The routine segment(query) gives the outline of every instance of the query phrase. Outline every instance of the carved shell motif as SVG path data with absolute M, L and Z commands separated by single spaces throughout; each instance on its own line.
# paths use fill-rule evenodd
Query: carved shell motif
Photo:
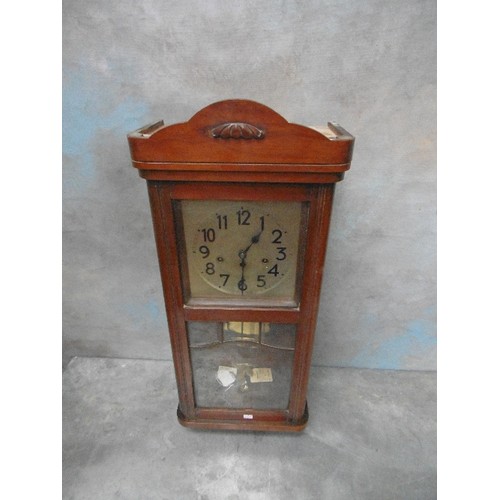
M 264 138 L 265 132 L 254 125 L 242 122 L 228 122 L 216 126 L 211 129 L 210 133 L 213 138 L 232 139 L 260 139 Z

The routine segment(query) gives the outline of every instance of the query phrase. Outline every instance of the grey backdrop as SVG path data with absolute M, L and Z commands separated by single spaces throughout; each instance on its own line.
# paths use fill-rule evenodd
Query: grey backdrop
M 145 183 L 131 166 L 125 133 L 158 119 L 171 123 L 187 120 L 202 107 L 226 98 L 249 98 L 266 104 L 292 122 L 324 125 L 329 120 L 337 121 L 357 138 L 351 170 L 337 187 L 313 361 L 317 365 L 426 370 L 435 370 L 436 262 L 435 110 L 436 36 L 434 0 L 258 1 L 64 0 L 63 9 L 63 364 L 73 356 L 171 359 L 171 354 Z

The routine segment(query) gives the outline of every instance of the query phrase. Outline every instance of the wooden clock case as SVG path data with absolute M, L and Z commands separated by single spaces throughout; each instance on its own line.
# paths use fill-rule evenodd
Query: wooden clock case
M 322 278 L 335 185 L 350 167 L 354 138 L 339 125 L 330 123 L 324 127 L 309 127 L 290 123 L 270 108 L 250 100 L 226 100 L 205 107 L 185 123 L 166 125 L 161 121 L 142 128 L 128 135 L 132 164 L 147 182 L 179 396 L 178 417 L 181 424 L 190 427 L 208 429 L 275 431 L 301 431 L 306 424 L 308 416 L 306 397 Z M 273 301 L 268 304 L 257 305 L 243 301 L 218 301 L 190 300 L 184 260 L 186 251 L 176 218 L 176 205 L 179 201 L 195 199 L 301 201 L 308 207 L 302 233 L 304 240 L 295 305 Z M 295 344 L 291 369 L 291 380 L 286 407 L 272 408 L 201 406 L 197 404 L 187 327 L 190 322 L 228 322 L 233 321 L 295 325 Z

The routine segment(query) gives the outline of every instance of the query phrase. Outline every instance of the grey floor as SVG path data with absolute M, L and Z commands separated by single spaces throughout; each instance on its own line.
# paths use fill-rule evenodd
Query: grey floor
M 154 361 L 88 358 L 74 358 L 63 372 L 63 499 L 86 499 L 259 500 L 322 499 L 419 500 L 436 498 L 436 374 L 431 372 L 386 371 L 312 367 L 308 398 L 310 416 L 308 425 L 302 434 L 255 433 L 190 430 L 178 425 L 176 417 L 177 398 L 172 363 Z

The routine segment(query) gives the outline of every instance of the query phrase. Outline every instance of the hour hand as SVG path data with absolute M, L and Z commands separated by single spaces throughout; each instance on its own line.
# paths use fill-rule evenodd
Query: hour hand
M 251 241 L 251 245 L 252 245 L 259 242 L 260 237 L 262 233 L 262 231 L 252 237 Z
M 259 233 L 255 235 L 251 238 L 251 242 L 247 247 L 245 250 L 240 251 L 239 256 L 240 254 L 240 258 L 244 258 L 242 256 L 243 253 L 245 258 L 246 256 L 246 255 L 251 246 L 259 242 L 262 231 L 259 232 Z

